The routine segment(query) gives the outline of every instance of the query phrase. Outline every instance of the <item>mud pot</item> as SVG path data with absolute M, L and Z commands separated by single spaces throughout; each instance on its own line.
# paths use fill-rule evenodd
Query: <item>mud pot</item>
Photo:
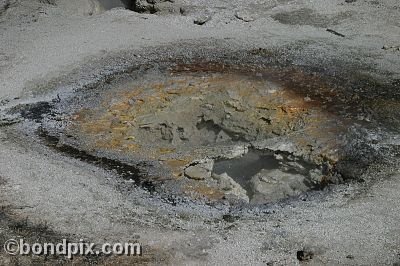
M 365 118 L 359 108 L 363 100 L 353 95 L 345 95 L 341 87 L 328 82 L 322 75 L 290 67 L 262 66 L 246 64 L 208 62 L 197 59 L 196 62 L 168 62 L 142 65 L 125 72 L 113 75 L 102 82 L 76 91 L 71 95 L 17 108 L 23 119 L 37 123 L 36 136 L 47 145 L 69 155 L 116 172 L 127 182 L 131 182 L 163 197 L 171 197 L 215 204 L 226 203 L 249 207 L 297 197 L 311 190 L 321 189 L 328 185 L 358 178 L 371 162 L 380 158 L 367 142 L 374 141 L 370 134 L 357 133 L 357 126 L 367 132 L 373 118 Z

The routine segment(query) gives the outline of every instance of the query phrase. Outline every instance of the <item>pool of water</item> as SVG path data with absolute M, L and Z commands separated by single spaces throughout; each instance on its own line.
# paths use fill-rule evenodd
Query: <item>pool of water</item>
M 213 173 L 219 176 L 227 175 L 243 188 L 249 198 L 250 203 L 263 203 L 301 194 L 301 193 L 313 188 L 317 185 L 312 181 L 314 174 L 321 175 L 315 167 L 299 158 L 289 154 L 276 153 L 266 150 L 263 151 L 251 149 L 245 155 L 232 159 L 217 160 L 214 164 Z
M 124 3 L 120 0 L 98 0 L 101 5 L 104 9 L 109 10 L 113 8 L 120 7 L 125 7 Z
M 214 173 L 219 174 L 227 173 L 231 177 L 239 184 L 243 187 L 246 188 L 248 185 L 249 180 L 263 169 L 274 169 L 279 168 L 280 165 L 278 160 L 274 157 L 272 153 L 267 153 L 256 151 L 249 151 L 248 153 L 241 157 L 233 159 L 216 161 L 213 169 Z

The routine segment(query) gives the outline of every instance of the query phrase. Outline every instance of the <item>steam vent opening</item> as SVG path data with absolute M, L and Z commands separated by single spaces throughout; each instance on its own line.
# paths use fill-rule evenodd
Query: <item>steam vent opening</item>
M 323 188 L 326 184 L 341 182 L 343 178 L 337 167 L 343 148 L 342 137 L 348 130 L 350 120 L 339 116 L 327 107 L 334 94 L 329 86 L 314 79 L 309 86 L 309 77 L 299 72 L 279 71 L 275 68 L 269 69 L 251 70 L 215 64 L 194 65 L 175 65 L 166 67 L 146 68 L 122 77 L 116 77 L 94 88 L 78 91 L 73 97 L 52 103 L 51 115 L 42 116 L 41 134 L 54 148 L 90 162 L 98 162 L 102 166 L 115 171 L 126 180 L 168 197 L 173 196 L 211 202 L 229 202 L 233 204 L 263 204 L 301 195 L 310 190 Z M 318 88 L 318 93 L 312 94 L 314 86 Z M 28 110 L 25 115 L 28 119 L 31 114 Z M 33 113 L 37 113 L 36 108 L 31 108 Z

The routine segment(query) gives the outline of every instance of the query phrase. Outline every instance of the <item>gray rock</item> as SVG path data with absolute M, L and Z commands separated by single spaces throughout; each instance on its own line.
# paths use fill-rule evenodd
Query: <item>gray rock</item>
M 211 173 L 205 169 L 200 166 L 196 165 L 197 166 L 189 166 L 189 167 L 185 169 L 185 176 L 187 176 L 189 178 L 197 180 L 203 180 L 209 177 L 211 177 Z
M 157 3 L 159 4 L 155 5 L 155 12 L 157 12 L 157 14 L 180 14 L 181 10 L 179 6 L 173 2 L 171 1 L 164 1 L 166 2 Z
M 235 13 L 235 17 L 245 22 L 250 22 L 256 20 L 252 17 L 252 13 L 251 15 L 248 11 L 238 11 Z
M 218 143 L 232 140 L 230 136 L 223 130 L 221 130 L 216 137 L 216 143 Z
M 283 167 L 287 169 L 288 171 L 292 170 L 296 170 L 295 171 L 303 173 L 305 171 L 305 167 L 299 163 L 294 161 L 286 161 L 281 163 Z
M 206 23 L 211 20 L 212 16 L 208 14 L 204 14 L 206 15 L 201 15 L 198 17 L 194 19 L 194 24 L 198 25 L 202 25 Z
M 224 158 L 227 159 L 231 159 L 239 157 L 244 155 L 248 153 L 249 149 L 246 145 L 237 145 L 230 147 L 228 150 L 224 151 Z
M 214 161 L 212 160 L 207 160 L 200 161 L 198 164 L 187 167 L 184 172 L 186 177 L 196 180 L 203 180 L 211 177 L 211 173 L 213 168 Z
M 268 138 L 263 140 L 252 142 L 252 145 L 256 148 L 261 150 L 266 149 L 268 149 L 274 151 L 286 152 L 297 156 L 298 154 L 298 150 L 299 150 L 293 142 L 289 138 L 285 137 L 275 137 L 271 138 Z
M 218 175 L 214 173 L 212 177 L 217 180 L 222 190 L 226 191 L 226 193 L 224 194 L 231 195 L 232 195 L 239 199 L 240 199 L 248 203 L 249 202 L 249 198 L 245 189 L 241 186 L 232 178 L 226 173 L 224 173 L 220 175 Z
M 299 174 L 286 173 L 278 169 L 272 170 L 263 170 L 252 178 L 250 182 L 250 189 L 253 196 L 250 203 L 263 203 L 275 201 L 284 198 L 297 195 L 310 189 L 304 184 L 305 177 Z

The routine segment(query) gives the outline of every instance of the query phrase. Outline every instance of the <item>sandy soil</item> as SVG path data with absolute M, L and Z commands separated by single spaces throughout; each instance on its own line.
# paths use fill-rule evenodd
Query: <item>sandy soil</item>
M 400 262 L 400 176 L 397 157 L 392 157 L 390 166 L 382 166 L 365 174 L 374 182 L 342 184 L 312 193 L 302 200 L 286 202 L 272 206 L 268 212 L 252 211 L 240 213 L 239 217 L 227 218 L 234 211 L 227 206 L 216 209 L 211 206 L 191 204 L 174 206 L 148 197 L 147 192 L 120 182 L 105 170 L 58 153 L 25 136 L 3 126 L 0 131 L 1 240 L 19 235 L 10 224 L 26 219 L 32 225 L 46 224 L 46 229 L 52 232 L 50 239 L 66 236 L 72 239 L 84 238 L 96 242 L 114 242 L 129 241 L 138 235 L 145 246 L 145 256 L 141 263 L 181 265 L 185 264 L 236 265 L 289 265 L 303 263 L 314 265 L 393 265 Z M 396 84 L 400 79 L 400 52 L 397 48 L 400 44 L 400 5 L 397 0 L 375 1 L 310 0 L 222 1 L 178 0 L 156 14 L 141 14 L 120 8 L 107 10 L 95 1 L 77 0 L 40 1 L 32 0 L 0 1 L 0 119 L 7 109 L 18 104 L 34 102 L 55 96 L 52 90 L 72 79 L 77 83 L 83 83 L 105 71 L 115 61 L 128 64 L 133 57 L 138 62 L 145 53 L 159 50 L 168 53 L 168 49 L 184 53 L 192 49 L 221 49 L 241 50 L 284 48 L 284 55 L 295 65 L 317 66 L 324 68 L 332 75 L 349 65 L 385 84 Z M 0 251 L 1 264 L 34 263 L 26 258 L 12 259 Z M 311 260 L 302 263 L 297 259 L 296 252 L 303 249 L 314 254 Z M 396 147 L 400 144 L 400 139 L 395 131 L 385 141 Z M 200 26 L 192 22 L 210 14 L 211 20 Z M 340 36 L 327 32 L 327 27 L 345 36 Z M 249 22 L 243 20 L 243 14 L 251 18 Z M 179 6 L 184 9 L 184 16 L 179 13 Z

